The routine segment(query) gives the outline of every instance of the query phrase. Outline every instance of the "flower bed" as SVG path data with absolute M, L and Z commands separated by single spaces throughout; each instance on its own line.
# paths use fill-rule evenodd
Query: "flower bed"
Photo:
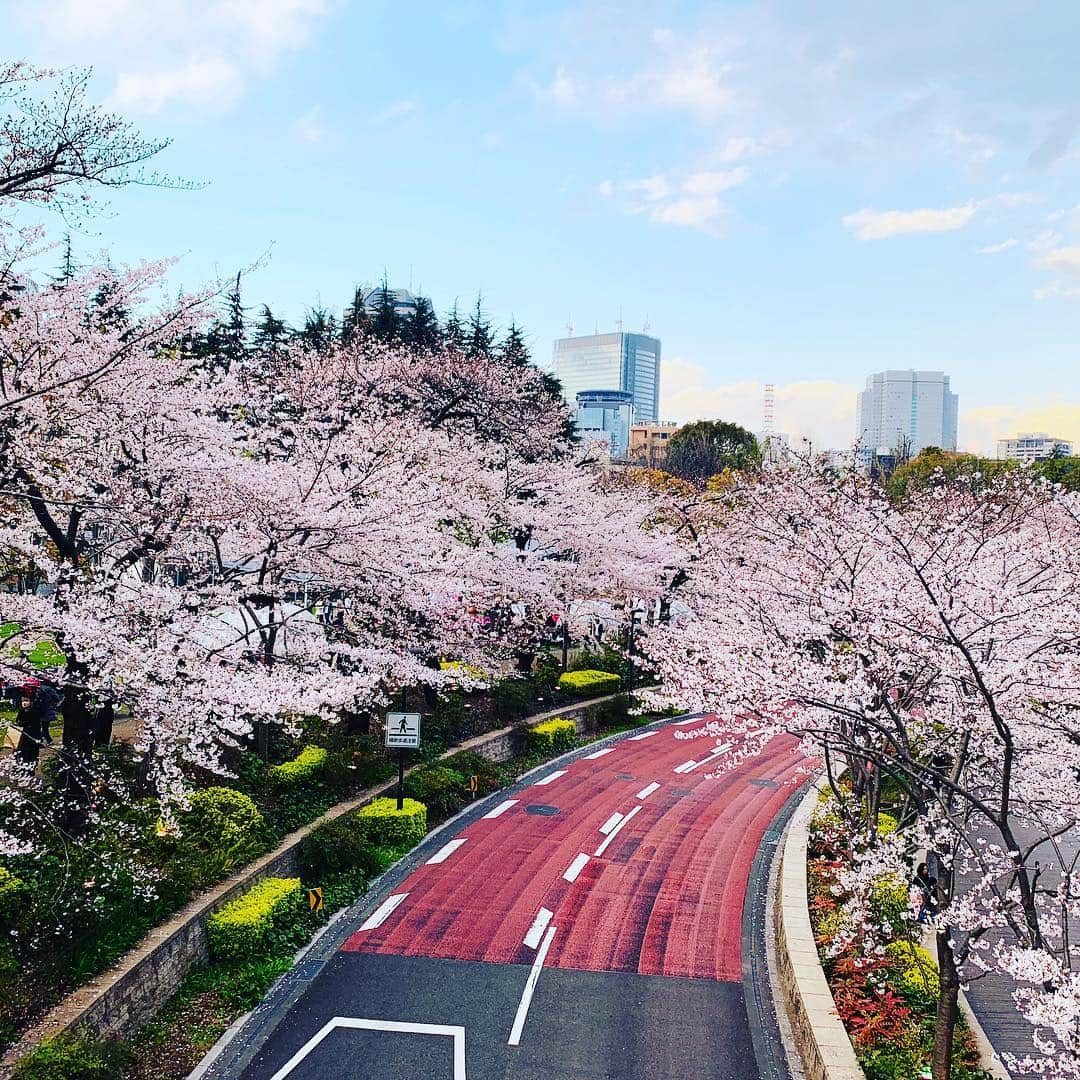
M 811 821 L 807 868 L 809 908 L 818 952 L 838 1012 L 868 1080 L 918 1080 L 929 1075 L 938 989 L 937 965 L 930 952 L 919 944 L 919 926 L 910 909 L 907 884 L 889 873 L 875 880 L 868 894 L 871 922 L 879 931 L 882 943 L 872 948 L 851 936 L 844 905 L 852 898 L 842 882 L 850 854 L 828 802 L 823 802 Z M 961 1018 L 958 1022 L 952 1064 L 952 1080 L 992 1080 L 981 1067 L 974 1039 Z M 896 830 L 896 820 L 882 813 L 878 835 L 889 835 Z

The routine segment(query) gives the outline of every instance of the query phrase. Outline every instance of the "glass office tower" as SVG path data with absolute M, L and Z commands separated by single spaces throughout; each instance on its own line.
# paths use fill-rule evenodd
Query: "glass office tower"
M 957 445 L 958 396 L 951 391 L 949 376 L 940 371 L 908 370 L 885 370 L 867 377 L 865 390 L 859 394 L 857 409 L 857 436 L 863 453 L 880 452 L 896 453 L 902 450 L 914 457 L 929 445 L 954 452 Z
M 661 342 L 657 339 L 643 334 L 627 333 L 613 333 L 560 339 L 554 343 L 553 372 L 560 380 L 567 401 L 573 408 L 581 391 L 609 390 L 623 391 L 631 394 L 635 423 L 658 421 L 659 377 Z

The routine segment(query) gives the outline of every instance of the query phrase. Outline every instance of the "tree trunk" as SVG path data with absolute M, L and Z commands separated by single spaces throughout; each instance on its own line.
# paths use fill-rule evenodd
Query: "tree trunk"
M 566 673 L 568 666 L 569 638 L 569 628 L 565 618 L 562 621 L 562 633 L 561 637 L 562 657 L 562 671 Z
M 952 948 L 949 944 L 949 929 L 936 932 L 936 940 L 940 987 L 934 1029 L 934 1042 L 932 1056 L 932 1080 L 950 1080 L 953 1044 L 958 1012 L 959 977 Z
M 71 835 L 80 835 L 87 827 L 94 772 L 93 755 L 97 727 L 95 711 L 90 709 L 86 692 L 70 688 L 66 691 L 63 707 L 64 724 L 60 757 L 59 781 L 63 802 L 60 827 Z

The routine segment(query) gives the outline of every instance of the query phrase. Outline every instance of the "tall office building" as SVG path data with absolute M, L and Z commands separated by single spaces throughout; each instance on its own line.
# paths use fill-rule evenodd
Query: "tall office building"
M 957 441 L 957 395 L 949 390 L 949 376 L 939 371 L 888 370 L 868 376 L 865 390 L 859 394 L 857 413 L 857 435 L 862 455 L 906 453 L 913 456 L 929 445 L 955 452 Z
M 623 461 L 628 457 L 630 430 L 634 411 L 630 392 L 616 390 L 589 390 L 579 392 L 576 396 L 575 422 L 578 435 L 586 442 L 601 439 L 609 443 L 612 459 Z
M 615 333 L 559 339 L 554 344 L 553 371 L 562 384 L 564 395 L 571 407 L 576 406 L 577 396 L 581 391 L 614 390 L 628 392 L 632 397 L 634 423 L 655 422 L 658 418 L 661 344 L 658 339 L 642 334 L 619 332 Z

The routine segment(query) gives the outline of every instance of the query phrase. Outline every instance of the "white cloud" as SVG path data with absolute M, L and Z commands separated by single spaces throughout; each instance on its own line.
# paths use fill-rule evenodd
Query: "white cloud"
M 661 383 L 661 413 L 665 418 L 682 422 L 699 419 L 731 419 L 755 433 L 761 429 L 763 421 L 764 386 L 760 381 L 748 380 L 725 384 L 712 382 L 703 366 L 680 357 L 664 359 Z M 795 447 L 804 437 L 817 449 L 850 447 L 854 440 L 856 397 L 860 387 L 830 380 L 796 381 L 776 388 L 776 421 L 778 429 L 788 435 Z
M 153 112 L 174 104 L 200 107 L 229 103 L 242 93 L 252 78 L 269 76 L 285 54 L 305 46 L 317 21 L 328 14 L 337 0 L 93 0 L 53 0 L 45 5 L 38 0 L 18 0 L 18 13 L 44 35 L 40 53 L 51 61 L 80 64 L 92 48 L 96 68 L 114 77 L 111 103 L 128 111 Z
M 1048 403 L 1031 402 L 1023 404 L 995 405 L 961 411 L 958 422 L 960 445 L 966 450 L 990 456 L 996 454 L 996 439 L 1022 431 L 1044 431 L 1056 437 L 1067 439 L 1080 446 L 1080 403 L 1052 402 Z
M 203 59 L 192 59 L 180 68 L 146 73 L 119 73 L 109 102 L 121 110 L 151 113 L 159 111 L 165 105 L 177 102 L 198 106 L 203 106 L 234 99 L 243 89 L 243 78 L 235 67 L 222 56 Z
M 741 184 L 747 179 L 749 172 L 745 167 L 724 171 L 702 172 L 692 174 L 683 181 L 683 190 L 689 194 L 701 196 L 717 195 Z
M 373 118 L 376 123 L 385 123 L 402 118 L 416 111 L 418 107 L 416 101 L 409 99 L 402 99 L 391 103 L 378 112 Z
M 616 183 L 610 180 L 603 181 L 597 187 L 598 194 L 607 199 L 619 199 L 624 212 L 645 216 L 655 224 L 699 229 L 713 235 L 719 235 L 721 223 L 728 212 L 718 196 L 745 182 L 750 173 L 744 166 L 729 170 L 703 171 L 682 175 L 671 172 Z
M 981 255 L 990 255 L 1003 252 L 1017 246 L 1018 241 L 1015 238 L 1011 237 L 999 243 L 987 246 L 977 249 L 975 253 Z
M 860 240 L 876 240 L 892 238 L 900 235 L 947 232 L 959 230 L 969 224 L 977 212 L 979 206 L 972 201 L 962 206 L 943 209 L 924 208 L 907 211 L 877 211 L 867 208 L 845 216 L 842 220 L 844 226 L 855 233 Z
M 320 143 L 326 138 L 327 130 L 321 119 L 322 105 L 316 104 L 294 122 L 294 129 L 303 141 L 314 143 Z
M 1080 245 L 1073 245 L 1064 247 L 1047 250 L 1040 257 L 1035 260 L 1035 266 L 1040 269 L 1076 274 L 1080 274 Z
M 652 207 L 649 212 L 650 220 L 659 224 L 671 225 L 694 228 L 706 231 L 714 231 L 724 212 L 717 196 L 697 197 L 681 197 Z
M 1066 286 L 1062 281 L 1054 281 L 1046 285 L 1035 288 L 1032 294 L 1035 299 L 1041 301 L 1052 297 L 1073 298 L 1080 297 L 1080 287 Z

